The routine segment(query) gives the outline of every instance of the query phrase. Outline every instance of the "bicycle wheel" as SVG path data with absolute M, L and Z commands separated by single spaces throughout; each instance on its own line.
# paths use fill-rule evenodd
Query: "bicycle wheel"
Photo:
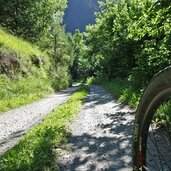
M 169 100 L 171 97 L 171 66 L 161 71 L 157 74 L 154 77 L 146 89 L 140 101 L 137 111 L 135 119 L 134 131 L 133 140 L 133 170 L 136 171 L 142 170 L 143 171 L 148 170 L 153 171 L 171 171 L 171 148 L 170 127 L 170 123 L 158 124 L 154 123 L 155 115 L 162 105 L 169 103 L 171 104 Z

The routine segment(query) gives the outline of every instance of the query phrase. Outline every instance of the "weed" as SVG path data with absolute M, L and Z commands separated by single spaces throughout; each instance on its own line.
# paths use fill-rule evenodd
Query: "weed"
M 42 76 L 37 76 L 31 75 L 27 77 L 19 77 L 16 79 L 10 80 L 7 76 L 3 75 L 1 75 L 0 80 L 0 112 L 4 112 L 10 109 L 11 109 L 30 103 L 39 99 L 43 97 L 52 92 L 53 92 L 53 90 L 50 85 L 50 81 L 47 77 L 42 78 Z
M 0 157 L 0 171 L 15 171 L 43 171 L 50 170 L 48 171 L 58 170 L 58 167 L 55 162 L 56 156 L 54 149 L 62 144 L 66 143 L 68 138 L 67 127 L 67 122 L 77 113 L 78 113 L 83 101 L 86 97 L 88 92 L 86 87 L 83 87 L 72 95 L 69 100 L 51 113 L 45 118 L 44 122 L 29 131 L 25 136 L 23 140 L 10 151 L 5 154 L 5 155 Z
M 141 93 L 137 91 L 134 89 L 129 81 L 125 80 L 116 79 L 116 80 L 107 81 L 107 80 L 99 82 L 99 84 L 103 86 L 108 90 L 115 96 L 121 100 L 123 102 L 129 104 L 130 107 L 137 107 L 140 99 Z

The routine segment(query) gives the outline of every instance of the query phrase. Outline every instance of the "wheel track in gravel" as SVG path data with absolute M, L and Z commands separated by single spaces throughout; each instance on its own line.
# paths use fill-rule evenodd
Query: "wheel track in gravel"
M 61 171 L 99 171 L 103 170 L 108 171 L 127 171 L 132 170 L 132 148 L 132 131 L 134 116 L 135 111 L 132 110 L 127 106 L 122 105 L 119 101 L 113 99 L 111 95 L 101 87 L 92 85 L 94 86 L 90 86 L 90 94 L 86 101 L 84 106 L 77 119 L 72 122 L 71 133 L 67 147 L 65 147 L 65 150 L 60 149 L 56 149 L 57 155 L 58 155 L 57 162 L 59 166 Z
M 36 125 L 41 122 L 42 122 L 44 116 L 51 112 L 54 109 L 65 102 L 69 97 L 69 96 L 80 87 L 76 86 L 73 86 L 73 87 L 59 92 L 51 95 L 41 100 L 25 106 L 7 112 L 0 115 L 0 155 L 4 154 L 6 151 L 10 149 L 20 141 L 25 133 L 32 127 Z

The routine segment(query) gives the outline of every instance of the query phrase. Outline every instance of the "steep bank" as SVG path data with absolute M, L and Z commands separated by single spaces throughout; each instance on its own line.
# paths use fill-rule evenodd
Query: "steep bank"
M 67 87 L 69 83 L 69 76 L 67 72 L 67 69 L 61 66 L 54 63 L 53 57 L 47 52 L 43 52 L 36 46 L 30 43 L 16 37 L 1 29 L 0 30 L 0 112 L 6 111 L 13 108 L 29 103 L 41 98 L 46 95 L 56 90 Z

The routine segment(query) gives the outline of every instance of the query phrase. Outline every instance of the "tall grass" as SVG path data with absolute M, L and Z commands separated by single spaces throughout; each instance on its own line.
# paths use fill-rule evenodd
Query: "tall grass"
M 5 154 L 5 155 L 0 157 L 0 171 L 48 171 L 58 170 L 58 167 L 56 163 L 56 157 L 55 148 L 67 142 L 68 135 L 67 130 L 68 121 L 75 115 L 78 113 L 82 105 L 84 99 L 86 98 L 88 91 L 86 87 L 83 87 L 72 95 L 69 101 L 62 105 L 51 113 L 45 118 L 44 122 L 37 126 L 38 127 L 33 128 L 27 133 L 22 141 L 10 151 Z
M 88 83 L 94 84 L 93 83 L 100 85 L 101 85 L 109 91 L 112 95 L 116 97 L 124 103 L 128 104 L 131 107 L 135 108 L 137 107 L 142 93 L 141 92 L 134 89 L 131 82 L 125 79 L 120 79 L 110 80 L 103 79 L 89 78 L 88 81 Z
M 116 79 L 117 80 L 107 81 L 101 81 L 95 82 L 103 86 L 108 90 L 115 96 L 121 100 L 122 102 L 126 103 L 131 107 L 137 108 L 140 100 L 141 94 L 142 96 L 143 91 L 138 91 L 133 88 L 132 83 L 126 80 Z M 171 135 L 171 100 L 169 100 L 162 104 L 161 104 L 157 110 L 154 115 L 153 121 L 159 126 L 165 126 Z
M 47 56 L 47 54 L 41 51 L 34 45 L 21 39 L 16 37 L 12 35 L 0 28 L 0 45 L 3 46 L 3 50 L 2 48 L 1 51 L 10 51 L 15 52 L 21 57 L 27 57 L 32 55 L 41 56 Z
M 61 65 L 57 66 L 52 57 L 45 52 L 40 51 L 38 47 L 32 44 L 17 37 L 12 35 L 0 28 L 0 57 L 2 56 L 8 58 L 15 58 L 19 64 L 17 69 L 17 73 L 12 70 L 12 78 L 7 76 L 6 73 L 0 73 L 0 113 L 4 112 L 9 110 L 32 102 L 39 99 L 56 90 L 62 89 L 67 87 L 69 83 L 70 78 L 66 67 Z M 41 64 L 36 65 L 33 60 L 37 60 Z M 2 72 L 1 67 L 0 72 Z
M 46 77 L 45 79 L 45 77 L 30 75 L 27 77 L 19 77 L 16 79 L 14 79 L 12 80 L 7 77 L 8 76 L 2 75 L 0 77 L 0 112 L 4 112 L 17 107 L 30 103 L 39 99 L 43 97 L 52 92 L 53 92 L 53 89 L 51 87 L 50 80 Z

